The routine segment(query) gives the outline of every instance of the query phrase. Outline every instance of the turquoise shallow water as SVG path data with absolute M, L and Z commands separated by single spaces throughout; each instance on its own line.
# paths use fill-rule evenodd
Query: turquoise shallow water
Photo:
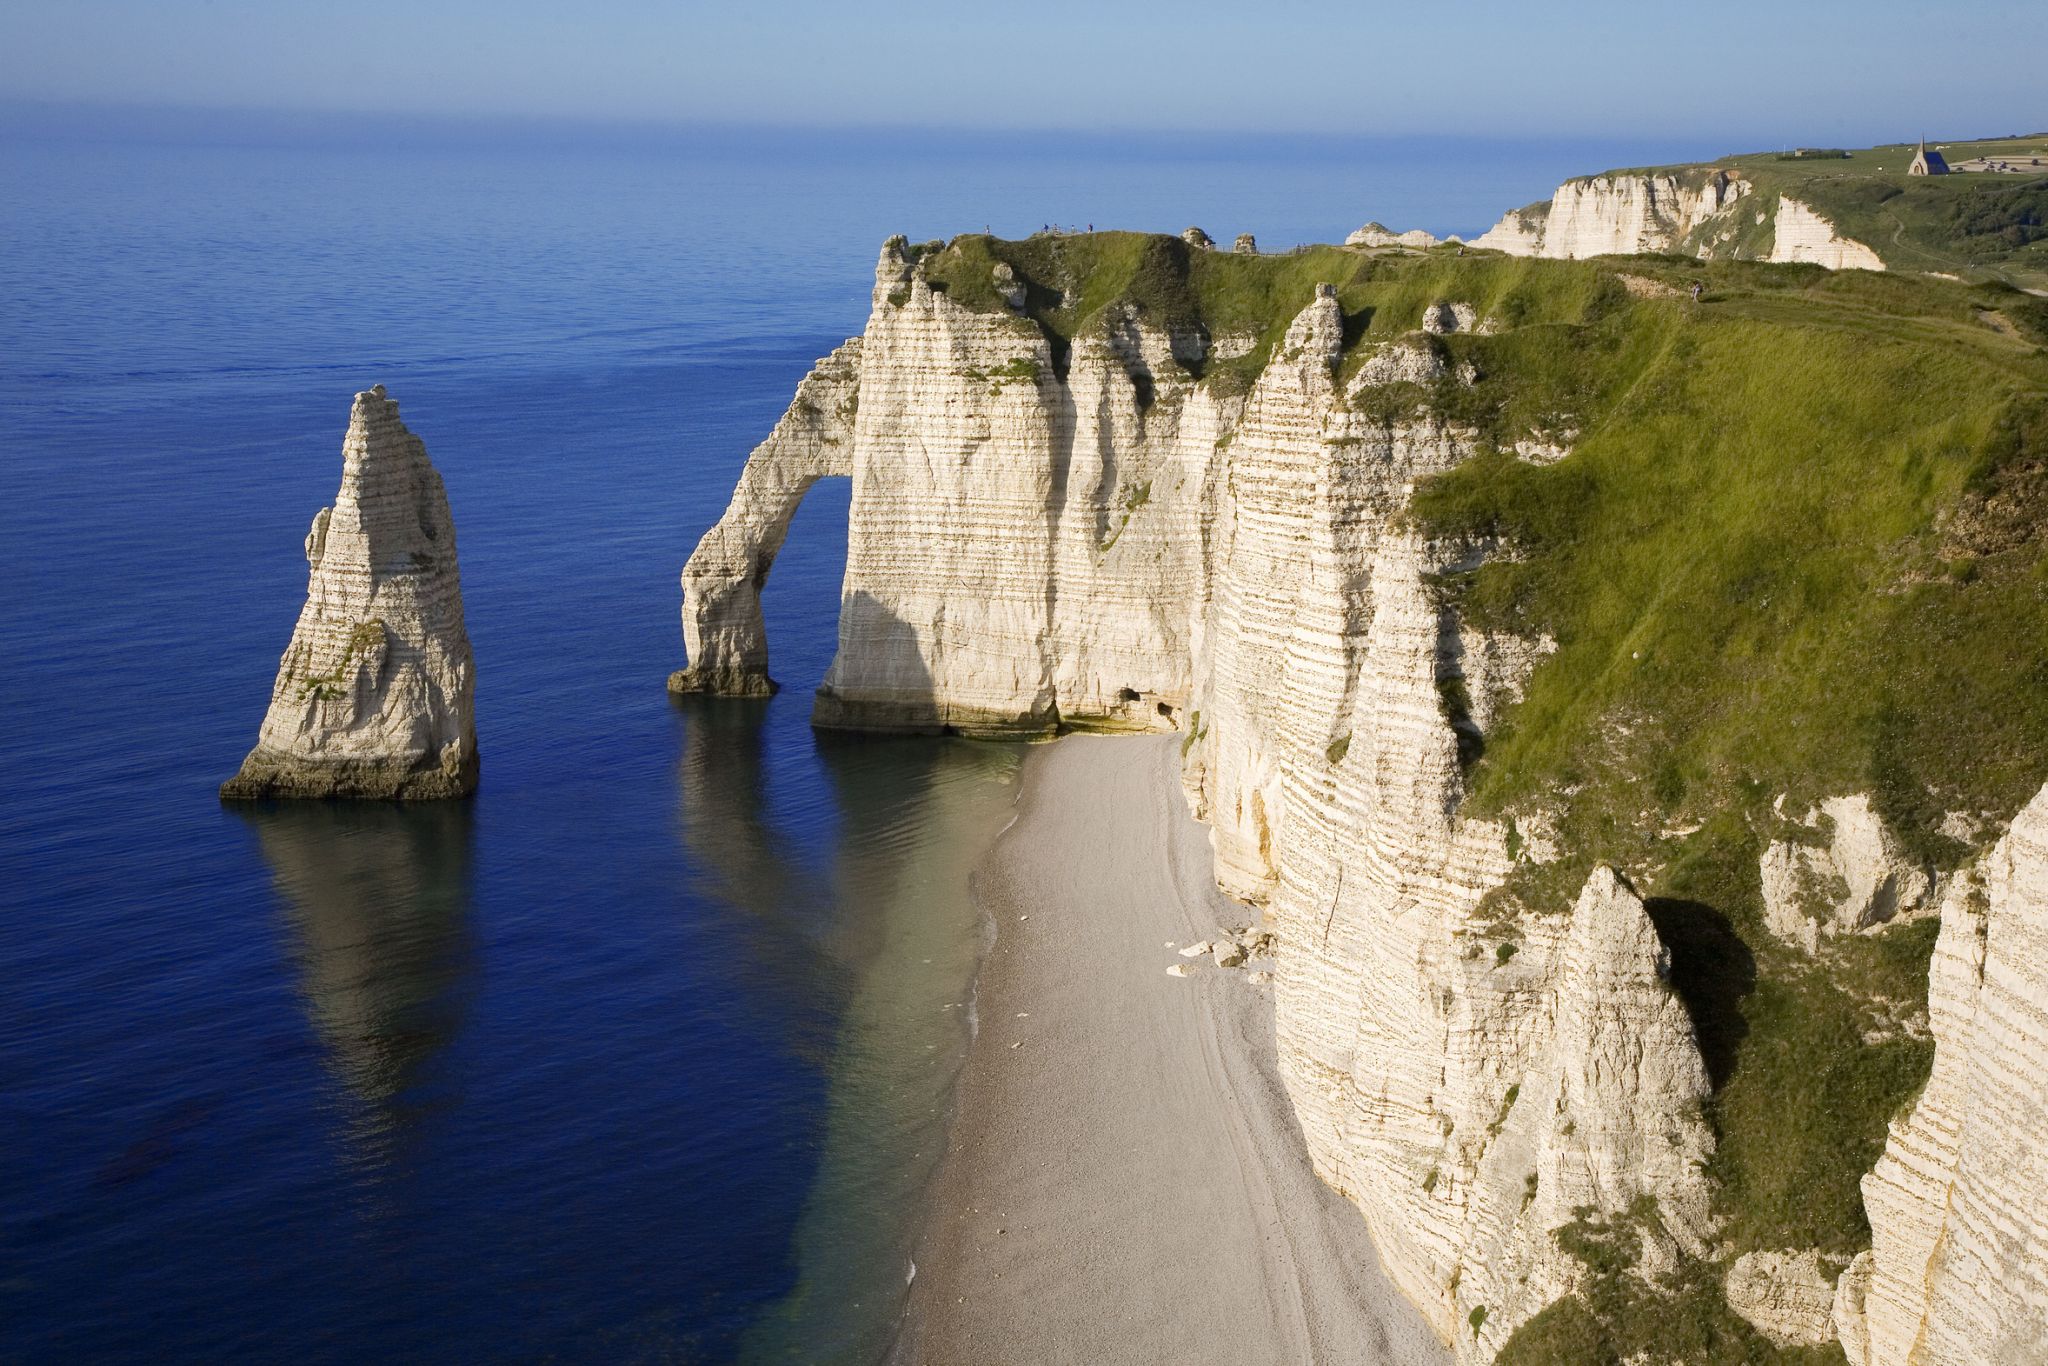
M 1016 752 L 962 742 L 821 740 L 806 725 L 809 691 L 828 663 L 844 547 L 845 488 L 821 484 L 800 514 L 767 596 L 781 695 L 766 704 L 671 705 L 661 681 L 679 663 L 676 572 L 811 360 L 862 326 L 873 251 L 887 232 L 1030 231 L 1043 221 L 1257 233 L 1268 246 L 1338 235 L 1363 219 L 1470 230 L 1572 171 L 1716 149 L 1117 146 L 711 136 L 631 147 L 239 145 L 33 140 L 1 134 L 0 353 L 0 1175 L 0 1357 L 10 1361 L 867 1361 L 885 1348 L 900 1299 L 904 1252 L 941 1127 L 979 930 L 966 899 L 965 868 L 1009 810 Z M 303 530 L 334 491 L 350 393 L 381 380 L 428 446 L 450 490 L 477 666 L 483 790 L 463 806 L 223 810 L 213 792 L 250 745 L 304 589 Z

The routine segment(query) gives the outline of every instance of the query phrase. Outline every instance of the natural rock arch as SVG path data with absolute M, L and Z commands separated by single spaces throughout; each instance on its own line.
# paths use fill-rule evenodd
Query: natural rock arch
M 760 594 L 802 498 L 821 477 L 852 475 L 861 340 L 855 337 L 821 360 L 799 385 L 796 396 L 768 438 L 750 454 L 726 512 L 700 542 L 683 569 L 682 627 L 690 665 L 670 675 L 669 691 L 765 697 L 778 687 L 768 674 L 768 651 Z

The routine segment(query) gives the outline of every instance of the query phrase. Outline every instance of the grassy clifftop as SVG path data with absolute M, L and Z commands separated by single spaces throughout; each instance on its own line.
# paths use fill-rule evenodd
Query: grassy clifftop
M 1476 397 L 1494 413 L 1557 404 L 1580 431 L 1571 457 L 1547 468 L 1488 454 L 1423 486 L 1411 514 L 1434 533 L 1498 536 L 1512 553 L 1442 589 L 1468 615 L 1501 630 L 1548 634 L 1558 642 L 1470 768 L 1470 809 L 1514 817 L 1555 816 L 1563 860 L 1521 866 L 1502 899 L 1502 917 L 1559 913 L 1595 861 L 1634 871 L 1667 943 L 1715 1082 L 1716 1163 L 1730 1252 L 1816 1246 L 1844 1257 L 1868 1242 L 1857 1182 L 1881 1151 L 1886 1123 L 1922 1084 L 1932 1053 L 1922 1031 L 1897 1027 L 1924 1004 L 1930 924 L 1847 941 L 1809 960 L 1765 930 L 1756 862 L 1776 830 L 1775 798 L 1796 810 L 1824 795 L 1870 791 L 1883 818 L 1928 862 L 1952 868 L 1971 851 L 1940 829 L 1947 812 L 1968 813 L 1992 834 L 2048 779 L 2048 372 L 2035 302 L 1936 282 L 1799 267 L 1634 265 L 1659 279 L 1704 278 L 1704 303 L 1646 298 L 1594 319 L 1466 341 L 1485 378 Z M 1610 1360 L 1685 1320 L 1714 1361 L 1759 1359 L 1704 1289 L 1679 1306 L 1596 1283 L 1592 1311 L 1576 1301 L 1533 1325 L 1528 1360 Z

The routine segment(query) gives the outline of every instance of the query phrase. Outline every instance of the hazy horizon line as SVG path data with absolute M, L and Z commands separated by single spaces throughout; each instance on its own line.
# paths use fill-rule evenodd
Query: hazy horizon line
M 1069 153 L 1142 152 L 1216 158 L 1278 150 L 1334 152 L 1405 144 L 1444 149 L 1668 148 L 1670 154 L 1628 164 L 1682 163 L 1810 145 L 1843 145 L 1841 139 L 1760 143 L 1746 130 L 1658 135 L 1573 132 L 1368 131 L 1274 128 L 1018 125 L 973 126 L 883 122 L 822 124 L 501 113 L 412 112 L 0 98 L 0 138 L 12 140 L 258 145 L 354 146 L 375 140 L 415 146 L 502 146 L 512 140 L 534 150 L 759 146 L 821 142 L 837 146 L 908 139 L 932 148 L 985 147 L 1040 151 L 1053 142 Z M 1917 132 L 1854 144 L 1871 147 L 1912 142 Z M 2045 134 L 1974 133 L 1932 139 L 1946 141 Z

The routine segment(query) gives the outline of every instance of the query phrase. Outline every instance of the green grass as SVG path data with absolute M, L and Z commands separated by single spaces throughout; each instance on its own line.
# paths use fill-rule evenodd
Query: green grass
M 1791 310 L 1773 293 L 1727 293 L 1723 308 L 1642 302 L 1596 324 L 1467 339 L 1487 379 L 1460 401 L 1467 417 L 1503 446 L 1540 415 L 1561 410 L 1582 433 L 1570 460 L 1540 468 L 1499 453 L 1474 460 L 1420 490 L 1412 515 L 1436 535 L 1502 536 L 1521 553 L 1440 587 L 1469 617 L 1488 628 L 1553 635 L 1560 647 L 1532 679 L 1525 701 L 1499 722 L 1472 770 L 1475 809 L 1502 811 L 1563 786 L 1584 785 L 1640 811 L 1644 794 L 1673 816 L 1739 779 L 1806 796 L 1876 788 L 1909 837 L 1928 842 L 1944 808 L 2013 810 L 2039 784 L 2048 720 L 2044 557 L 2031 531 L 1955 575 L 1948 566 L 1971 548 L 1937 531 L 1937 514 L 2048 457 L 2048 370 L 2041 355 L 1962 321 L 1960 308 L 1888 318 L 1879 297 L 1847 297 L 1833 276 L 1815 281 Z
M 1839 158 L 1784 160 L 1775 153 L 1733 156 L 1713 164 L 1742 172 L 1764 195 L 1787 194 L 1815 208 L 1844 235 L 1872 247 L 1892 269 L 1952 273 L 1969 280 L 1994 280 L 2035 289 L 2048 288 L 2048 232 L 2026 230 L 2042 226 L 2043 199 L 2048 197 L 2048 170 L 2037 176 L 1963 172 L 1943 177 L 1912 177 L 1906 173 L 1915 151 L 1913 143 L 1854 150 Z M 1943 150 L 1951 164 L 1982 155 L 2040 154 L 2048 161 L 2048 136 L 2026 139 L 1944 143 Z
M 1710 1264 L 1687 1262 L 1674 1277 L 1653 1287 L 1631 1271 L 1639 1262 L 1642 1235 L 1658 1218 L 1654 1200 L 1644 1196 L 1627 1214 L 1610 1220 L 1583 1206 L 1554 1236 L 1562 1249 L 1580 1261 L 1588 1276 L 1580 1288 L 1523 1323 L 1496 1358 L 1498 1366 L 1618 1366 L 1631 1358 L 1731 1366 L 1752 1363 L 1775 1363 L 1779 1366 L 1841 1366 L 1845 1359 L 1839 1346 L 1785 1349 L 1775 1346 L 1727 1306 L 1718 1275 Z
M 1290 323 L 1322 282 L 1336 286 L 1347 320 L 1347 345 L 1412 332 L 1427 306 L 1451 293 L 1510 324 L 1579 321 L 1628 298 L 1609 269 L 1583 264 L 1435 253 L 1390 258 L 1344 247 L 1313 247 L 1287 254 L 1253 256 L 1192 248 L 1176 237 L 1107 231 L 1083 236 L 1041 236 L 1014 242 L 971 233 L 923 250 L 921 265 L 931 286 L 976 312 L 1009 314 L 995 286 L 994 266 L 1006 262 L 1026 291 L 1024 318 L 1045 336 L 1062 377 L 1073 339 L 1118 321 L 1127 307 L 1153 328 L 1252 339 L 1251 351 L 1233 360 L 1187 364 L 1187 375 L 1226 393 L 1243 393 L 1263 368 Z
M 1497 915 L 1562 913 L 1595 861 L 1630 868 L 1644 887 L 1710 1068 L 1718 1206 L 1730 1252 L 1811 1245 L 1844 1255 L 1869 1244 L 1858 1182 L 1881 1150 L 1887 1124 L 1923 1085 L 1933 1050 L 1923 1038 L 1864 1039 L 1888 1011 L 1924 1004 L 1931 922 L 1842 943 L 1811 963 L 1764 930 L 1756 860 L 1779 829 L 1770 801 L 1869 790 L 1885 819 L 1921 857 L 1950 868 L 1969 852 L 1937 830 L 1948 809 L 2013 814 L 2048 776 L 2048 363 L 2038 347 L 1997 334 L 1976 316 L 1998 293 L 1912 280 L 1732 264 L 1658 262 L 1629 269 L 1705 279 L 1707 305 L 1645 300 L 1495 337 L 1453 338 L 1486 378 L 1457 402 L 1461 413 L 1501 446 L 1545 412 L 1566 413 L 1581 433 L 1572 457 L 1548 468 L 1487 454 L 1423 486 L 1410 515 L 1432 535 L 1499 537 L 1516 552 L 1436 589 L 1476 623 L 1558 641 L 1468 768 L 1470 814 L 1554 810 L 1565 859 L 1520 867 L 1492 907 Z M 1783 1360 L 1727 1311 L 1708 1267 L 1666 1294 L 1611 1279 L 1526 1324 L 1503 1361 L 1616 1361 L 1649 1342 L 1699 1361 Z
M 339 660 L 328 674 L 299 681 L 299 699 L 337 700 L 344 695 L 344 681 L 351 669 L 357 655 L 373 649 L 384 643 L 387 629 L 382 618 L 375 618 L 359 623 L 353 628 Z
M 1681 1361 L 1691 1366 L 1746 1366 L 1771 1362 L 1781 1366 L 1842 1366 L 1846 1359 L 1839 1346 L 1779 1349 L 1726 1306 L 1719 1284 L 1707 1268 L 1695 1264 L 1687 1268 L 1670 1287 L 1654 1291 L 1632 1276 L 1618 1274 L 1595 1276 L 1587 1287 L 1554 1303 L 1523 1324 L 1495 1359 L 1497 1366 L 1619 1366 L 1628 1360 Z
M 1764 928 L 1755 864 L 1765 839 L 1739 809 L 1730 808 L 1680 843 L 1653 886 L 1648 908 L 1672 956 L 1673 981 L 1692 1017 L 1715 1090 L 1708 1112 L 1719 1142 L 1709 1170 L 1719 1184 L 1724 1236 L 1735 1251 L 1814 1246 L 1846 1256 L 1869 1244 L 1858 1182 L 1882 1150 L 1886 1125 L 1919 1090 L 1933 1059 L 1927 1040 L 1902 1036 L 1866 1044 L 1863 1031 L 1881 1021 L 1881 1006 L 1925 1003 L 1927 969 L 1937 926 L 1932 920 L 1894 927 L 1880 935 L 1843 941 L 1815 963 L 1779 943 Z

